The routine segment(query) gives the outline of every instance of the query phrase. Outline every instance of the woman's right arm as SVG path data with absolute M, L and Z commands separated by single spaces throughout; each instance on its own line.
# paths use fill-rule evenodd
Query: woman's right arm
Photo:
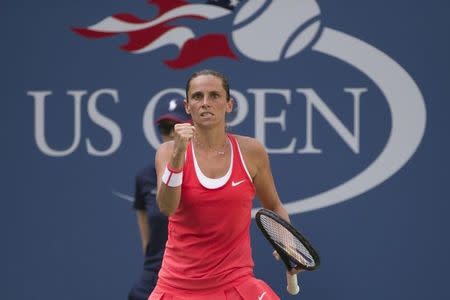
M 181 185 L 175 186 L 170 186 L 162 181 L 163 175 L 167 168 L 174 171 L 183 169 L 185 158 L 185 154 L 188 142 L 193 138 L 194 128 L 190 123 L 183 123 L 181 124 L 176 124 L 174 128 L 174 140 L 161 144 L 157 151 L 155 158 L 155 164 L 157 176 L 157 202 L 161 212 L 168 216 L 174 213 L 178 207 L 180 202 L 181 189 Z
M 156 200 L 158 204 L 160 211 L 164 214 L 168 216 L 175 212 L 179 204 L 180 200 L 181 190 L 181 186 L 171 187 L 166 184 L 162 182 L 162 177 L 168 164 L 170 161 L 171 154 L 173 146 L 173 142 L 167 142 L 162 144 L 158 150 L 155 157 L 155 163 L 157 178 L 157 191 Z

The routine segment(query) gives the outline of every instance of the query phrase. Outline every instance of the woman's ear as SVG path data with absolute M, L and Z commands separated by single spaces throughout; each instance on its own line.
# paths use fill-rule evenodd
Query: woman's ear
M 227 101 L 227 107 L 226 112 L 229 113 L 233 111 L 234 104 L 234 100 L 235 99 L 231 98 Z
M 183 104 L 184 102 L 184 107 L 187 114 L 190 115 L 190 111 L 187 99 L 184 99 Z

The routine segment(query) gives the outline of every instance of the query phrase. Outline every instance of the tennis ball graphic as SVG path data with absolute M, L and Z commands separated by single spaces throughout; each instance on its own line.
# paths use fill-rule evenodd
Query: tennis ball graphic
M 233 22 L 234 28 L 232 35 L 233 42 L 238 50 L 244 55 L 254 60 L 268 62 L 272 62 L 291 57 L 297 54 L 310 44 L 320 30 L 320 21 L 318 18 L 320 14 L 320 8 L 315 0 L 251 0 L 244 4 L 237 13 Z

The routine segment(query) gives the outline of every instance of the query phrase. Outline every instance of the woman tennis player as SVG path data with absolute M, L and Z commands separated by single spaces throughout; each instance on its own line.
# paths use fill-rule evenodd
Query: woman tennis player
M 187 81 L 185 107 L 187 113 L 191 115 L 193 123 L 175 124 L 175 139 L 161 145 L 156 154 L 155 162 L 158 181 L 157 201 L 161 211 L 169 216 L 168 239 L 157 285 L 148 299 L 198 300 L 223 299 L 257 299 L 270 300 L 279 298 L 265 282 L 255 278 L 253 271 L 254 264 L 251 253 L 249 228 L 251 220 L 252 201 L 255 195 L 259 198 L 263 207 L 273 211 L 288 221 L 288 214 L 284 208 L 277 193 L 271 171 L 268 156 L 264 148 L 256 139 L 227 133 L 225 117 L 233 109 L 233 102 L 230 97 L 228 80 L 220 73 L 212 70 L 202 70 L 192 75 Z

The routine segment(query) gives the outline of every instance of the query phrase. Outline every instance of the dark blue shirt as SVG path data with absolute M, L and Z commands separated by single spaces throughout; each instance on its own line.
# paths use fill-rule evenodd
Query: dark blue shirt
M 133 207 L 137 210 L 146 210 L 149 219 L 150 233 L 150 239 L 145 253 L 144 270 L 148 271 L 159 272 L 163 256 L 168 233 L 167 229 L 168 223 L 167 217 L 161 213 L 156 202 L 156 173 L 153 163 L 140 171 L 137 175 L 135 181 L 135 191 Z

